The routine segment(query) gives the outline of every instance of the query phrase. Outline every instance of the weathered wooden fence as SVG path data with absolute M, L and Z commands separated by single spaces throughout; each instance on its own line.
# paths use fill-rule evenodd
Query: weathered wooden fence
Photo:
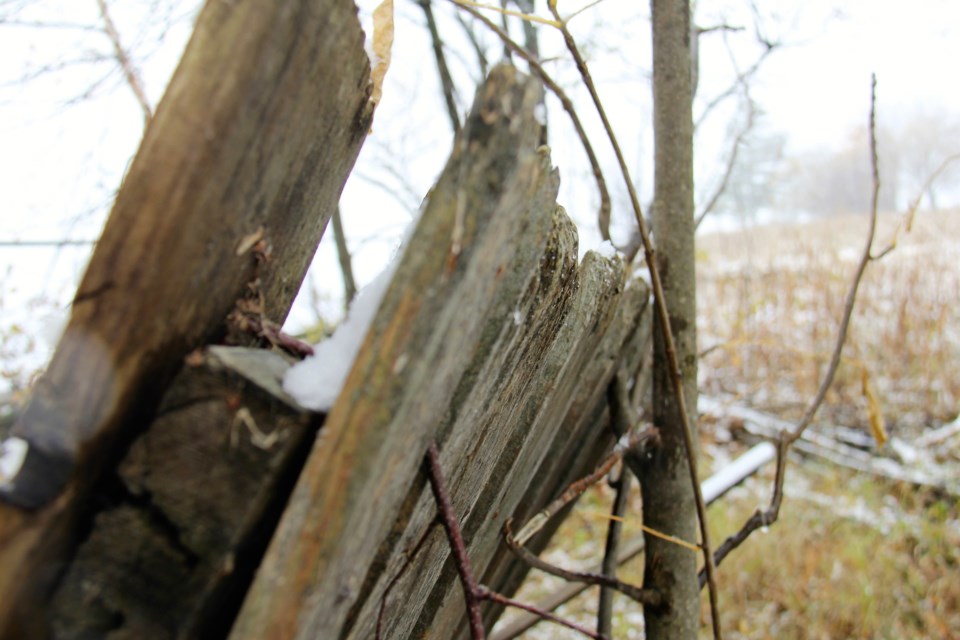
M 578 264 L 576 230 L 556 201 L 558 179 L 533 114 L 541 87 L 509 67 L 498 67 L 480 90 L 448 164 L 431 193 L 336 404 L 326 418 L 301 409 L 278 386 L 289 360 L 266 349 L 201 346 L 227 333 L 226 316 L 255 287 L 264 299 L 261 320 L 284 316 L 330 212 L 368 127 L 367 64 L 352 3 L 332 0 L 323 3 L 213 3 L 204 10 L 183 62 L 137 156 L 77 297 L 68 331 L 17 432 L 64 475 L 62 483 L 14 484 L 0 510 L 0 617 L 4 637 L 119 638 L 370 638 L 388 584 L 437 513 L 421 464 L 428 444 L 436 441 L 473 567 L 484 584 L 510 594 L 527 573 L 501 542 L 506 519 L 525 520 L 596 463 L 613 441 L 607 422 L 607 387 L 617 370 L 636 380 L 649 340 L 646 285 L 626 278 L 621 263 L 590 253 Z M 463 636 L 464 602 L 446 539 L 438 528 L 386 600 L 388 638 Z M 78 337 L 94 335 L 107 354 L 91 360 L 77 351 Z M 261 225 L 273 251 L 236 251 Z M 493 606 L 484 613 L 489 624 L 500 612 Z M 545 545 L 549 530 L 530 546 Z

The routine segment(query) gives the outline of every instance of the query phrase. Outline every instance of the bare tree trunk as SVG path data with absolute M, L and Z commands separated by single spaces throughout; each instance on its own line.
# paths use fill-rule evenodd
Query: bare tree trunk
M 696 357 L 693 189 L 693 141 L 690 24 L 690 8 L 687 0 L 651 0 L 654 68 L 653 79 L 655 148 L 655 194 L 653 225 L 657 248 L 657 265 L 661 275 L 690 417 L 695 416 L 697 397 L 697 361 Z M 662 446 L 645 467 L 641 481 L 645 524 L 653 529 L 694 543 L 697 539 L 696 511 L 682 431 L 683 427 L 671 384 L 661 331 L 655 327 L 653 401 L 654 422 L 661 429 Z M 699 590 L 696 554 L 674 543 L 647 534 L 646 547 L 645 586 L 664 590 L 667 606 L 645 609 L 647 638 L 696 639 L 699 620 Z

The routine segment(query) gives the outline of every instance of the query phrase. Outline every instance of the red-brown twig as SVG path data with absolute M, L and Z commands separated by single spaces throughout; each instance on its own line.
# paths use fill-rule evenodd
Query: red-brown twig
M 733 550 L 738 547 L 756 530 L 768 526 L 777 520 L 782 502 L 788 450 L 800 438 L 811 423 L 823 402 L 837 372 L 855 304 L 858 289 L 867 266 L 872 259 L 872 248 L 876 229 L 878 200 L 880 185 L 876 136 L 876 77 L 872 75 L 869 126 L 870 159 L 872 178 L 872 190 L 868 230 L 865 246 L 848 290 L 832 356 L 817 392 L 801 419 L 793 429 L 782 433 L 778 445 L 777 466 L 773 493 L 769 507 L 765 511 L 757 510 L 744 524 L 738 532 L 728 538 L 717 550 L 714 560 L 717 565 Z M 700 583 L 702 588 L 706 577 L 701 572 Z
M 487 589 L 481 585 L 481 594 L 484 599 L 500 604 L 504 606 L 508 606 L 526 611 L 544 619 L 578 632 L 588 637 L 598 640 L 607 640 L 607 637 L 599 633 L 596 633 L 577 624 L 562 618 L 546 610 L 514 600 L 496 592 Z
M 440 514 L 441 522 L 446 532 L 465 596 L 468 620 L 473 640 L 482 640 L 486 637 L 479 606 L 478 587 L 469 560 L 450 497 L 443 483 L 438 450 L 435 443 L 430 443 L 427 452 L 427 460 L 429 481 Z

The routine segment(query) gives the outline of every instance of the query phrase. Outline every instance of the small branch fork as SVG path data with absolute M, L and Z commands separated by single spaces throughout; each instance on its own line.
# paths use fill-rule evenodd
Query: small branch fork
M 550 564 L 529 551 L 524 546 L 546 523 L 551 517 L 577 498 L 588 488 L 603 479 L 626 456 L 642 456 L 644 452 L 659 445 L 659 431 L 651 425 L 644 425 L 625 434 L 610 453 L 591 474 L 574 482 L 555 500 L 531 518 L 515 537 L 512 532 L 510 520 L 504 524 L 504 537 L 509 549 L 521 560 L 530 566 L 568 581 L 600 586 L 605 590 L 615 590 L 644 605 L 659 606 L 663 604 L 663 594 L 655 589 L 645 589 L 617 580 L 614 570 L 606 570 L 601 573 L 579 572 L 563 569 Z M 604 629 L 602 612 L 598 632 L 603 638 L 609 635 L 609 623 Z M 617 501 L 623 503 L 617 508 L 621 513 L 625 507 L 626 491 L 621 491 Z M 621 467 L 621 482 L 629 471 Z M 612 598 L 608 592 L 606 599 Z
M 631 473 L 627 465 L 621 465 L 619 477 L 609 483 L 617 491 L 614 499 L 604 552 L 602 567 L 602 575 L 615 579 L 617 570 L 617 561 L 622 530 L 622 522 L 630 495 Z M 597 631 L 605 636 L 612 637 L 612 622 L 614 591 L 611 587 L 602 586 L 600 590 L 597 619 Z
M 437 517 L 424 533 L 409 554 L 399 572 L 390 580 L 381 599 L 376 628 L 376 639 L 381 640 L 387 598 L 399 579 L 410 567 L 414 558 L 424 546 L 435 526 L 439 523 L 444 528 L 465 597 L 468 622 L 472 640 L 486 640 L 486 634 L 479 606 L 484 600 L 523 610 L 597 640 L 607 640 L 606 637 L 540 608 L 513 600 L 478 583 L 474 576 L 460 528 L 442 472 L 436 443 L 430 443 L 426 455 L 426 471 L 438 511 Z
M 769 507 L 765 511 L 757 510 L 744 524 L 738 532 L 731 536 L 716 550 L 714 561 L 718 566 L 728 554 L 739 546 L 756 530 L 768 526 L 777 520 L 782 502 L 788 451 L 810 425 L 823 402 L 837 372 L 855 304 L 858 288 L 869 263 L 885 255 L 887 250 L 876 256 L 872 255 L 877 219 L 878 198 L 880 186 L 876 134 L 876 78 L 874 74 L 871 78 L 871 94 L 869 124 L 869 137 L 872 180 L 872 193 L 868 232 L 864 248 L 849 287 L 834 349 L 827 370 L 815 396 L 801 419 L 793 429 L 782 433 L 778 443 L 777 465 L 773 493 Z M 700 587 L 704 587 L 706 576 L 702 571 L 700 577 Z

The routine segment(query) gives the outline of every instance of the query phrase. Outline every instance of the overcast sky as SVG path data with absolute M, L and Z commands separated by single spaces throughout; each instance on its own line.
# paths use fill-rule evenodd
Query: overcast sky
M 110 52 L 108 41 L 97 31 L 99 20 L 95 0 L 24 0 L 0 3 L 0 79 L 0 241 L 96 238 L 113 194 L 142 133 L 143 115 L 113 63 L 96 59 Z M 839 145 L 868 117 L 870 72 L 877 72 L 880 118 L 893 119 L 923 105 L 960 113 L 956 66 L 960 56 L 960 3 L 956 0 L 850 0 L 790 2 L 758 2 L 766 37 L 785 44 L 767 60 L 753 83 L 752 94 L 765 113 L 764 128 L 786 134 L 791 151 Z M 344 195 L 345 224 L 355 253 L 360 283 L 371 280 L 448 154 L 450 142 L 421 13 L 413 2 L 397 4 L 397 37 L 393 62 L 373 131 Z M 571 26 L 594 65 L 595 75 L 615 121 L 634 123 L 649 119 L 649 23 L 646 3 L 607 0 L 575 19 Z M 0 330 L 8 333 L 13 322 L 35 331 L 37 314 L 66 304 L 87 256 L 85 248 L 37 249 L 0 246 L 0 303 L 4 312 Z M 157 103 L 189 33 L 196 0 L 118 0 L 112 4 L 114 17 L 143 74 L 151 101 Z M 759 50 L 749 31 L 754 21 L 746 0 L 698 1 L 697 22 L 702 28 L 723 24 L 748 27 L 744 33 L 707 35 L 702 39 L 699 108 L 730 83 L 736 68 L 730 63 L 730 51 L 741 69 L 749 67 Z M 596 202 L 579 147 L 556 141 L 553 154 L 563 176 L 562 202 L 583 227 L 583 244 L 597 243 L 589 218 Z M 628 130 L 622 140 L 642 188 L 649 184 L 651 140 L 647 129 Z M 303 300 L 294 316 L 303 323 L 311 320 L 318 302 L 326 315 L 336 315 L 340 283 L 315 277 L 311 281 L 320 298 Z M 698 177 L 710 172 L 727 131 L 721 111 L 712 129 L 705 128 Z M 451 66 L 464 91 L 460 104 L 465 110 L 471 98 L 471 50 L 457 47 L 464 54 L 451 54 Z M 443 34 L 450 43 L 462 42 L 462 30 L 449 16 L 447 4 L 436 2 Z M 542 29 L 544 56 L 565 56 L 558 36 Z M 577 80 L 570 66 L 551 64 L 559 80 L 576 91 Z M 324 274 L 334 273 L 332 247 L 323 247 Z M 578 3 L 559 1 L 562 14 L 573 12 Z M 551 123 L 564 128 L 560 113 L 554 108 Z M 373 219 L 387 231 L 372 233 Z M 373 4 L 364 0 L 364 15 Z

